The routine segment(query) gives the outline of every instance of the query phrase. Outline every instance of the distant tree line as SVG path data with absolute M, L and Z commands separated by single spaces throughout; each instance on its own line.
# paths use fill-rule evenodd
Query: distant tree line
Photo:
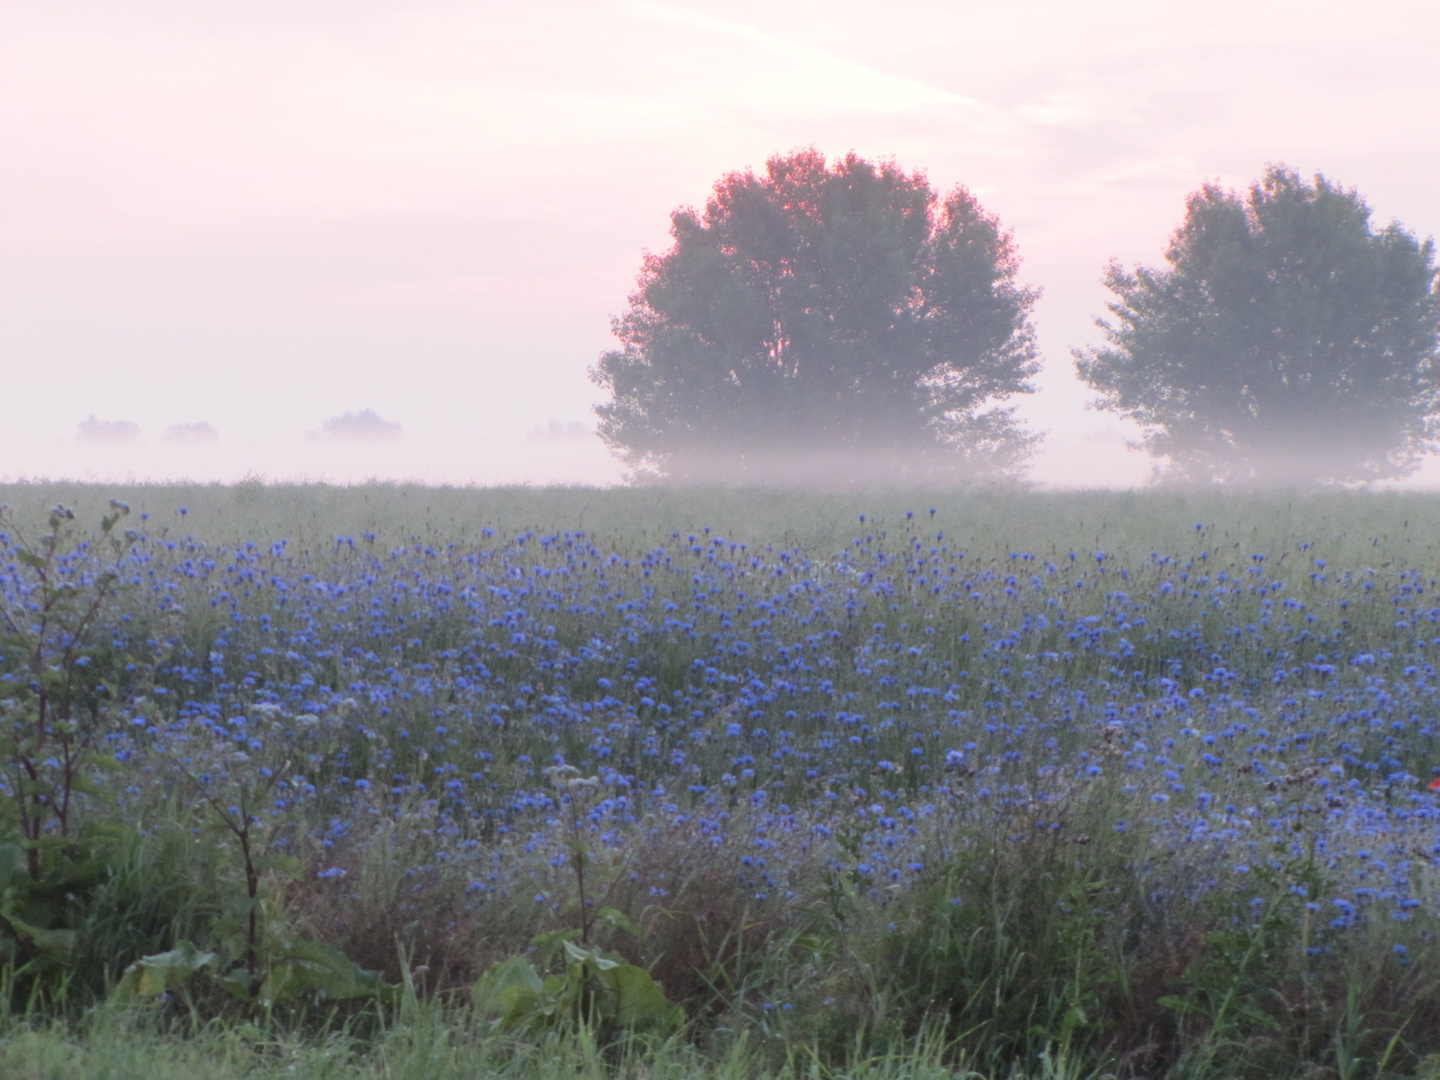
M 327 419 L 318 432 L 307 432 L 305 438 L 311 442 L 389 442 L 399 440 L 404 432 L 400 423 L 385 419 L 372 409 L 367 408 L 357 413 L 349 412 Z
M 1039 291 L 1021 284 L 1014 237 L 962 187 L 942 197 L 920 173 L 850 155 L 834 162 L 811 148 L 770 159 L 764 173 L 738 172 L 721 177 L 702 210 L 686 207 L 672 213 L 670 249 L 646 257 L 627 311 L 613 323 L 618 347 L 602 355 L 591 376 L 610 398 L 597 408 L 600 435 L 637 476 L 687 480 L 795 480 L 839 472 L 855 480 L 975 480 L 1015 475 L 1036 441 L 1014 419 L 1010 398 L 1032 392 L 1039 361 L 1030 313 Z M 1440 395 L 1440 305 L 1434 247 L 1394 223 L 1377 230 L 1358 192 L 1276 165 L 1244 194 L 1208 184 L 1190 197 L 1161 267 L 1108 267 L 1103 280 L 1115 298 L 1099 324 L 1106 344 L 1074 351 L 1078 374 L 1098 395 L 1098 406 L 1140 423 L 1143 447 L 1166 460 L 1173 477 L 1238 484 L 1364 481 L 1405 475 L 1435 446 Z
M 92 414 L 78 424 L 77 440 L 86 443 L 132 443 L 138 441 L 141 433 L 139 425 L 130 420 L 103 420 Z M 208 421 L 172 424 L 161 437 L 162 441 L 169 443 L 203 443 L 217 441 L 220 435 Z
M 367 408 L 357 413 L 347 412 L 327 419 L 318 431 L 305 432 L 305 442 L 392 442 L 401 438 L 403 431 L 401 424 L 382 417 L 372 409 Z M 139 425 L 130 420 L 103 420 L 93 414 L 79 423 L 76 439 L 85 443 L 120 444 L 138 442 L 141 432 Z M 161 442 L 176 444 L 201 444 L 217 442 L 220 437 L 218 431 L 208 421 L 172 424 L 161 436 Z

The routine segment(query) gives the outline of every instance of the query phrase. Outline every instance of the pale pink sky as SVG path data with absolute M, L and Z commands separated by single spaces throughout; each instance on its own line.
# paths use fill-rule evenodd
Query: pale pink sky
M 0 0 L 0 474 L 106 471 L 72 444 L 85 415 L 138 421 L 147 443 L 118 455 L 139 476 L 255 471 L 349 477 L 298 443 L 328 416 L 369 406 L 406 427 L 405 449 L 366 471 L 449 480 L 608 479 L 619 474 L 596 446 L 527 443 L 525 433 L 551 419 L 587 421 L 596 392 L 585 377 L 633 283 L 643 249 L 664 247 L 670 210 L 702 200 L 719 175 L 802 145 L 894 158 L 944 188 L 964 182 L 1015 231 L 1027 281 L 1046 290 L 1035 315 L 1047 364 L 1042 393 L 1021 405 L 1033 428 L 1052 431 L 1035 476 L 1057 482 L 1135 479 L 1146 467 L 1118 449 L 1118 422 L 1091 410 L 1071 374 L 1069 346 L 1093 341 L 1105 260 L 1156 262 L 1190 192 L 1207 178 L 1243 186 L 1273 160 L 1359 187 L 1383 223 L 1395 217 L 1424 237 L 1440 230 L 1440 6 L 1432 0 L 1309 0 L 902 2 L 445 2 L 441 0 Z M 223 434 L 212 465 L 167 457 L 154 442 L 169 424 L 203 419 Z

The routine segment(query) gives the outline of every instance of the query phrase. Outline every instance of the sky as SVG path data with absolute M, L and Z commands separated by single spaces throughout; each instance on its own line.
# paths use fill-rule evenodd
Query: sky
M 1095 409 L 1074 376 L 1070 348 L 1098 342 L 1105 262 L 1157 264 L 1189 194 L 1207 180 L 1242 189 L 1276 161 L 1359 188 L 1381 225 L 1395 218 L 1423 238 L 1440 230 L 1440 7 L 1431 0 L 1209 0 L 1031 0 L 861 3 L 844 0 L 450 2 L 446 0 L 0 0 L 0 477 L 416 479 L 438 482 L 616 482 L 623 472 L 596 439 L 573 434 L 600 396 L 587 376 L 633 286 L 644 252 L 665 250 L 672 210 L 702 203 L 717 178 L 803 146 L 894 159 L 944 191 L 963 183 L 1016 234 L 1024 282 L 1044 289 L 1033 314 L 1046 367 L 1019 414 L 1047 438 L 1031 476 L 1049 486 L 1137 484 L 1151 464 L 1124 446 L 1134 429 Z M 342 449 L 303 440 L 329 417 L 368 407 L 405 428 L 399 444 Z M 139 424 L 135 445 L 96 447 L 75 440 L 88 416 Z M 169 425 L 204 421 L 221 433 L 215 445 L 178 448 L 159 439 Z M 1415 479 L 1440 487 L 1440 460 Z

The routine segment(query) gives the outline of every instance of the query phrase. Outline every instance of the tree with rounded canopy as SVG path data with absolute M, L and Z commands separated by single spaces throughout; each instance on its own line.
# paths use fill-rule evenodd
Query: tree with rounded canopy
M 1370 226 L 1370 209 L 1358 194 L 1318 175 L 1307 184 L 1292 170 L 1276 164 L 1244 195 L 1208 184 L 1187 199 L 1186 216 L 1166 250 L 1167 267 L 1125 270 L 1112 261 L 1103 280 L 1117 299 L 1108 306 L 1115 320 L 1097 319 L 1108 341 L 1104 347 L 1074 350 L 1080 377 L 1100 394 L 1099 407 L 1130 417 L 1143 426 L 1143 447 L 1168 459 L 1175 478 L 1250 485 L 1356 482 L 1406 475 L 1435 444 L 1440 354 L 1436 354 L 1440 308 L 1433 240 L 1421 242 L 1395 222 L 1378 231 Z
M 700 481 L 960 479 L 1014 472 L 1034 441 L 999 401 L 1033 390 L 1027 379 L 1039 368 L 1029 314 L 1038 293 L 1016 284 L 1018 261 L 1010 234 L 961 187 L 941 200 L 923 174 L 849 155 L 831 164 L 813 148 L 770 159 L 764 173 L 732 172 L 717 182 L 703 212 L 683 207 L 672 214 L 670 250 L 647 255 L 628 311 L 613 323 L 621 348 L 605 353 L 590 374 L 612 399 L 597 407 L 602 438 L 637 474 Z

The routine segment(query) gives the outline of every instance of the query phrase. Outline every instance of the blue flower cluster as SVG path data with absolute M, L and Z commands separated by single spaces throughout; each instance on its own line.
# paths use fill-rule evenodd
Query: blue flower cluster
M 222 546 L 134 533 L 119 564 L 124 584 L 91 650 L 117 672 L 102 707 L 105 752 L 118 764 L 96 780 L 124 814 L 180 791 L 252 818 L 294 852 L 319 850 L 316 875 L 343 890 L 348 859 L 379 841 L 403 842 L 417 886 L 440 874 L 464 878 L 477 905 L 496 895 L 555 898 L 579 830 L 614 873 L 634 872 L 630 851 L 649 839 L 720 865 L 759 902 L 792 898 L 800 868 L 820 866 L 879 901 L 938 867 L 976 829 L 1073 831 L 1075 801 L 1094 789 L 1124 801 L 1116 829 L 1143 826 L 1199 869 L 1202 889 L 1314 857 L 1331 893 L 1303 899 L 1336 930 L 1378 914 L 1401 921 L 1436 898 L 1426 891 L 1440 846 L 1435 794 L 1440 607 L 1435 580 L 1413 570 L 1332 567 L 1311 544 L 1267 554 L 1211 551 L 1201 528 L 1191 552 L 964 552 L 919 517 L 888 533 L 866 520 L 846 543 L 826 552 L 732 542 L 708 529 L 635 546 L 584 532 L 493 534 L 467 545 L 420 538 L 388 549 L 371 533 L 308 550 L 282 540 Z M 0 585 L 12 610 L 36 609 L 36 585 L 8 536 Z M 100 555 L 82 546 L 62 566 L 78 588 L 94 578 Z M 14 656 L 0 678 L 0 709 L 32 675 Z M 550 781 L 557 764 L 595 781 L 581 793 Z M 682 869 L 653 867 L 647 885 L 660 897 Z

